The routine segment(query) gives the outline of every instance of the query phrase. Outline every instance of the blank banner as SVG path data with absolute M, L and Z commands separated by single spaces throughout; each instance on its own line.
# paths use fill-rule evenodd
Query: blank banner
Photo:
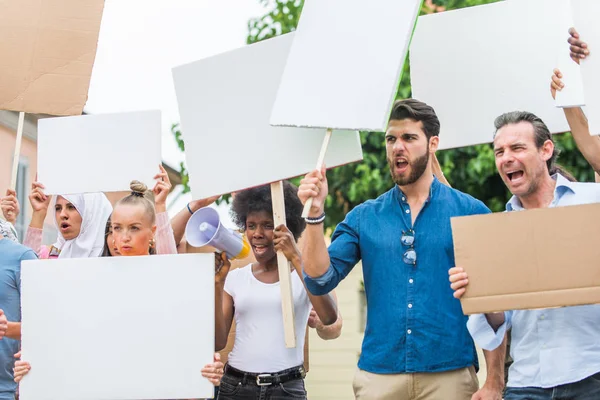
M 22 266 L 22 359 L 30 362 L 33 368 L 21 383 L 20 394 L 22 400 L 130 400 L 213 398 L 213 385 L 201 375 L 201 369 L 213 360 L 214 348 L 214 254 L 186 254 L 136 257 L 114 257 L 25 261 Z
M 452 148 L 492 142 L 495 118 L 504 113 L 512 111 L 530 111 L 543 119 L 553 134 L 570 130 L 562 110 L 556 108 L 549 89 L 553 69 L 559 66 L 560 59 L 568 56 L 567 33 L 570 25 L 569 4 L 563 0 L 511 0 L 420 17 L 412 43 L 410 55 L 413 97 L 429 104 L 435 109 L 441 122 L 440 149 Z
M 38 123 L 38 180 L 46 186 L 45 194 L 72 194 L 96 192 L 112 192 L 129 190 L 131 180 L 138 180 L 144 183 L 151 189 L 154 185 L 153 177 L 158 173 L 161 160 L 161 111 L 142 111 L 137 112 L 41 119 Z
M 285 127 L 274 127 L 269 124 L 269 118 L 294 34 L 287 34 L 212 57 L 174 68 L 173 75 L 181 119 L 181 127 L 185 142 L 185 151 L 193 198 L 198 199 L 233 192 L 302 175 L 313 170 L 325 135 L 325 129 L 316 129 Z M 359 134 L 355 131 L 334 131 L 325 159 L 328 168 L 362 160 L 362 152 Z
M 385 131 L 393 102 L 395 98 L 412 33 L 423 0 L 306 0 L 271 115 L 270 123 L 279 126 L 296 126 L 375 131 L 381 132 Z

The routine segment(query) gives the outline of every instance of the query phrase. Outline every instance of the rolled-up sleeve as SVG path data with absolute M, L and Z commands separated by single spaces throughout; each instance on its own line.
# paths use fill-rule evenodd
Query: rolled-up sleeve
M 488 322 L 486 316 L 483 314 L 475 314 L 468 317 L 467 327 L 475 343 L 483 349 L 488 351 L 492 351 L 500 346 L 507 331 L 511 326 L 512 311 L 508 311 L 504 313 L 505 319 L 504 323 L 495 332 Z
M 314 295 L 324 295 L 332 291 L 350 272 L 361 259 L 359 243 L 360 215 L 361 206 L 359 206 L 349 213 L 343 222 L 338 225 L 332 237 L 332 242 L 328 249 L 330 261 L 330 265 L 325 273 L 319 277 L 311 277 L 304 273 L 304 280 L 309 291 Z

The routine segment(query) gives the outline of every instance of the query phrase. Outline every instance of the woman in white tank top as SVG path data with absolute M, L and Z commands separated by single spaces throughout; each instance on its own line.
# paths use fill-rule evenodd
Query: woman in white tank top
M 304 387 L 303 351 L 306 330 L 310 312 L 313 306 L 323 324 L 328 325 L 336 322 L 337 314 L 335 300 L 330 295 L 313 296 L 305 288 L 302 275 L 302 257 L 295 243 L 307 225 L 301 215 L 303 206 L 297 196 L 297 188 L 289 182 L 284 182 L 284 195 L 287 226 L 274 227 L 270 186 L 266 185 L 240 192 L 234 198 L 231 212 L 233 219 L 240 228 L 244 229 L 257 262 L 229 272 L 227 265 L 217 273 L 215 286 L 216 294 L 216 350 L 224 348 L 234 317 L 236 322 L 235 341 L 221 383 L 218 400 L 244 399 L 306 399 L 306 391 Z M 277 251 L 282 251 L 293 266 L 291 277 L 297 346 L 291 349 L 285 347 L 277 257 Z

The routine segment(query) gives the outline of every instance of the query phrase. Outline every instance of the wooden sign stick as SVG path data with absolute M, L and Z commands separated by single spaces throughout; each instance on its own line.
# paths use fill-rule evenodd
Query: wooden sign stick
M 284 328 L 285 344 L 287 348 L 296 348 L 295 326 L 294 311 L 293 296 L 291 284 L 291 269 L 288 261 L 283 252 L 277 252 L 277 256 L 282 305 L 282 309 Z M 284 197 L 283 182 L 279 181 L 271 184 L 271 191 L 274 223 L 275 227 L 286 224 L 286 218 Z
M 22 138 L 24 123 L 25 112 L 20 112 L 19 115 L 17 131 L 14 154 L 13 159 L 12 171 L 10 189 L 12 190 L 16 190 L 17 172 L 18 170 L 20 154 Z
M 327 129 L 322 145 L 319 156 L 317 162 L 316 169 L 319 170 L 322 168 L 328 147 L 332 134 L 332 129 Z M 303 209 L 302 216 L 304 218 L 308 217 L 309 212 L 313 201 L 312 197 L 307 200 Z

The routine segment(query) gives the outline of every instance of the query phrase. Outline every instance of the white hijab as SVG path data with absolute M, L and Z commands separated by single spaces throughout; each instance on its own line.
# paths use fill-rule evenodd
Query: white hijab
M 58 228 L 57 242 L 53 246 L 60 250 L 59 258 L 80 258 L 99 257 L 103 250 L 104 245 L 106 224 L 108 219 L 112 212 L 112 205 L 103 193 L 87 193 L 89 194 L 66 195 L 61 195 L 75 207 L 81 216 L 82 220 L 79 236 L 71 240 L 65 240 Z M 54 211 L 58 195 L 52 199 L 52 209 Z M 59 227 L 54 217 L 54 223 L 57 228 Z

